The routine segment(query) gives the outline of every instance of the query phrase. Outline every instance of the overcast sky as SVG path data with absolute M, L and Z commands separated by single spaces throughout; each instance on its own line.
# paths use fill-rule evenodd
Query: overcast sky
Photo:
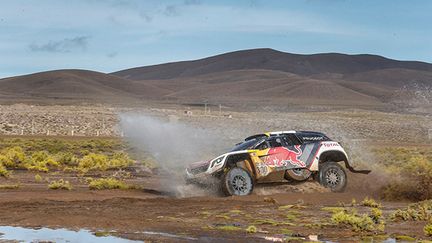
M 110 72 L 132 67 L 175 61 L 195 59 L 236 50 L 256 48 L 271 48 L 287 52 L 308 54 L 325 52 L 360 53 L 376 54 L 396 59 L 432 62 L 432 1 L 380 0 L 285 0 L 275 1 L 267 0 L 223 1 L 198 0 L 158 1 L 139 0 L 135 1 L 121 0 L 76 0 L 72 1 L 50 0 L 0 0 L 0 77 L 4 77 L 54 69 L 73 68 L 87 69 L 105 72 Z

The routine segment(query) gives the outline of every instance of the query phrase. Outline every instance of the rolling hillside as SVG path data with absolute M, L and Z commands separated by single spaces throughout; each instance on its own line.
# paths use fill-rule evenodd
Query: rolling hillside
M 348 74 L 378 70 L 393 68 L 397 68 L 421 71 L 432 71 L 432 64 L 412 61 L 398 61 L 374 55 L 350 55 L 335 53 L 304 55 L 286 53 L 270 49 L 253 49 L 228 53 L 193 61 L 187 61 L 171 63 L 128 69 L 112 73 L 115 75 L 125 78 L 137 80 L 150 79 L 167 79 L 183 77 L 191 77 L 199 75 L 234 70 L 262 69 L 269 70 L 274 70 L 292 73 L 304 76 L 308 76 L 316 74 L 326 74 L 330 73 L 339 74 Z
M 0 102 L 5 103 L 18 102 L 81 103 L 90 102 L 94 103 L 137 104 L 149 101 L 175 103 L 200 103 L 204 102 L 228 104 L 258 104 L 331 106 L 366 107 L 382 107 L 397 99 L 401 100 L 409 96 L 411 88 L 432 87 L 432 64 L 412 61 L 399 61 L 372 55 L 349 55 L 336 53 L 305 55 L 285 53 L 270 49 L 255 49 L 228 53 L 193 61 L 186 61 L 134 68 L 107 74 L 84 70 L 58 70 L 0 79 Z
M 160 88 L 111 75 L 92 71 L 82 70 L 56 70 L 26 75 L 0 79 L 1 92 L 0 93 L 0 99 L 6 101 L 9 99 L 19 102 L 21 100 L 26 101 L 57 102 L 62 103 L 62 101 L 81 102 L 116 103 L 134 102 L 142 98 L 159 97 L 169 93 Z

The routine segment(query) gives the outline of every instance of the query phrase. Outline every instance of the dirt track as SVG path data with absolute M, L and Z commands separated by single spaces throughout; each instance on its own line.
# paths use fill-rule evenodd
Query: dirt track
M 323 207 L 338 207 L 343 206 L 348 210 L 355 208 L 360 213 L 368 213 L 370 208 L 358 205 L 350 206 L 354 198 L 359 204 L 367 195 L 378 199 L 376 190 L 383 179 L 378 173 L 366 177 L 349 174 L 349 190 L 345 193 L 337 194 L 326 191 L 314 182 L 308 182 L 298 185 L 288 185 L 284 184 L 257 187 L 253 195 L 242 197 L 217 197 L 204 191 L 190 193 L 190 189 L 182 192 L 183 198 L 176 197 L 169 179 L 160 174 L 136 173 L 127 181 L 144 189 L 92 191 L 77 175 L 54 171 L 42 176 L 52 179 L 63 178 L 70 181 L 75 188 L 70 191 L 47 190 L 47 182 L 35 182 L 35 173 L 17 170 L 13 172 L 13 177 L 6 179 L 0 177 L 0 184 L 20 184 L 18 189 L 0 189 L 0 224 L 28 227 L 42 227 L 79 229 L 84 228 L 97 232 L 105 232 L 130 239 L 161 241 L 222 241 L 231 240 L 239 242 L 252 240 L 258 241 L 290 239 L 300 241 L 309 239 L 332 240 L 338 242 L 357 242 L 368 234 L 379 240 L 405 235 L 420 239 L 427 239 L 423 232 L 424 221 L 393 222 L 388 217 L 395 209 L 406 207 L 410 202 L 382 202 L 382 210 L 387 223 L 384 232 L 372 232 L 362 233 L 353 231 L 349 226 L 335 225 L 331 222 L 332 212 L 323 210 Z M 431 146 L 427 136 L 427 130 L 431 123 L 426 117 L 422 116 L 356 111 L 328 113 L 284 113 L 276 117 L 271 112 L 258 114 L 246 113 L 235 113 L 233 118 L 210 116 L 184 116 L 180 111 L 170 110 L 166 111 L 158 110 L 152 112 L 157 115 L 172 116 L 195 127 L 212 128 L 232 143 L 245 136 L 263 129 L 276 130 L 285 129 L 289 120 L 291 129 L 312 129 L 325 131 L 348 146 L 354 145 L 350 153 L 362 158 L 371 151 L 364 144 L 376 146 L 411 145 L 427 148 Z M 250 225 L 256 226 L 257 232 L 252 234 L 245 232 Z M 95 114 L 95 124 L 102 119 Z M 372 166 L 371 162 L 367 156 L 365 160 Z M 18 136 L 26 140 L 25 136 Z
M 349 227 L 338 227 L 329 224 L 331 213 L 321 209 L 324 207 L 345 205 L 349 208 L 353 197 L 358 202 L 371 193 L 363 192 L 350 192 L 337 194 L 323 191 L 315 182 L 307 182 L 301 185 L 293 186 L 281 184 L 277 186 L 259 186 L 254 195 L 243 197 L 226 197 L 208 196 L 180 198 L 165 195 L 155 183 L 158 178 L 137 178 L 148 187 L 140 190 L 118 190 L 92 191 L 80 186 L 71 191 L 61 191 L 47 190 L 45 186 L 32 183 L 22 184 L 19 189 L 4 190 L 0 191 L 0 221 L 2 225 L 80 229 L 85 228 L 97 232 L 111 232 L 110 234 L 132 239 L 162 241 L 188 241 L 195 239 L 202 241 L 224 241 L 228 239 L 240 242 L 252 240 L 256 241 L 268 239 L 281 240 L 288 234 L 297 240 L 317 235 L 320 240 L 334 240 L 340 242 L 353 242 L 359 240 L 365 234 L 353 232 Z M 408 235 L 418 238 L 424 238 L 422 231 L 423 223 L 407 222 L 401 224 L 389 221 L 385 231 L 386 235 Z M 395 210 L 408 204 L 403 202 L 384 202 L 383 207 L 384 216 Z M 250 225 L 256 225 L 258 233 L 248 234 L 245 229 Z M 17 176 L 24 182 L 33 175 L 26 172 Z M 366 206 L 355 206 L 359 212 L 365 212 L 369 210 Z M 292 188 L 300 188 L 300 193 Z M 291 207 L 284 209 L 285 204 Z M 173 235 L 161 234 L 168 233 Z

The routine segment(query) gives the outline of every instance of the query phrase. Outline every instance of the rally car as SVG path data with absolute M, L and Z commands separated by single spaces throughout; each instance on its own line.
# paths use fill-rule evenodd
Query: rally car
M 310 131 L 281 131 L 261 134 L 248 137 L 242 142 L 238 144 L 230 151 L 205 162 L 192 163 L 186 169 L 186 181 L 204 185 L 209 177 L 217 178 L 220 182 L 222 191 L 227 195 L 247 195 L 251 193 L 256 183 L 286 180 L 293 182 L 305 181 L 312 177 L 325 187 L 329 188 L 335 192 L 343 192 L 347 184 L 347 176 L 342 163 L 350 172 L 368 174 L 371 170 L 355 170 L 349 163 L 347 154 L 340 144 L 332 140 L 323 133 Z

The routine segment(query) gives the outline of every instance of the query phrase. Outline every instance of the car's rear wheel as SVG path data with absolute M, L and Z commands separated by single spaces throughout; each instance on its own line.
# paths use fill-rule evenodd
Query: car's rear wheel
M 309 179 L 312 173 L 312 172 L 305 168 L 295 168 L 297 169 L 286 170 L 284 175 L 285 179 L 291 181 L 295 181 L 300 182 L 305 181 Z
M 331 191 L 336 192 L 342 192 L 345 190 L 347 183 L 347 178 L 346 173 L 342 166 L 339 164 L 335 162 L 327 162 L 320 164 L 320 165 L 318 177 L 320 184 L 326 187 L 331 189 Z
M 252 177 L 249 172 L 242 168 L 238 167 L 232 167 L 226 172 L 222 178 L 222 189 L 225 195 L 229 196 L 233 195 L 237 195 L 241 196 L 245 195 L 249 195 L 253 190 L 254 185 Z

